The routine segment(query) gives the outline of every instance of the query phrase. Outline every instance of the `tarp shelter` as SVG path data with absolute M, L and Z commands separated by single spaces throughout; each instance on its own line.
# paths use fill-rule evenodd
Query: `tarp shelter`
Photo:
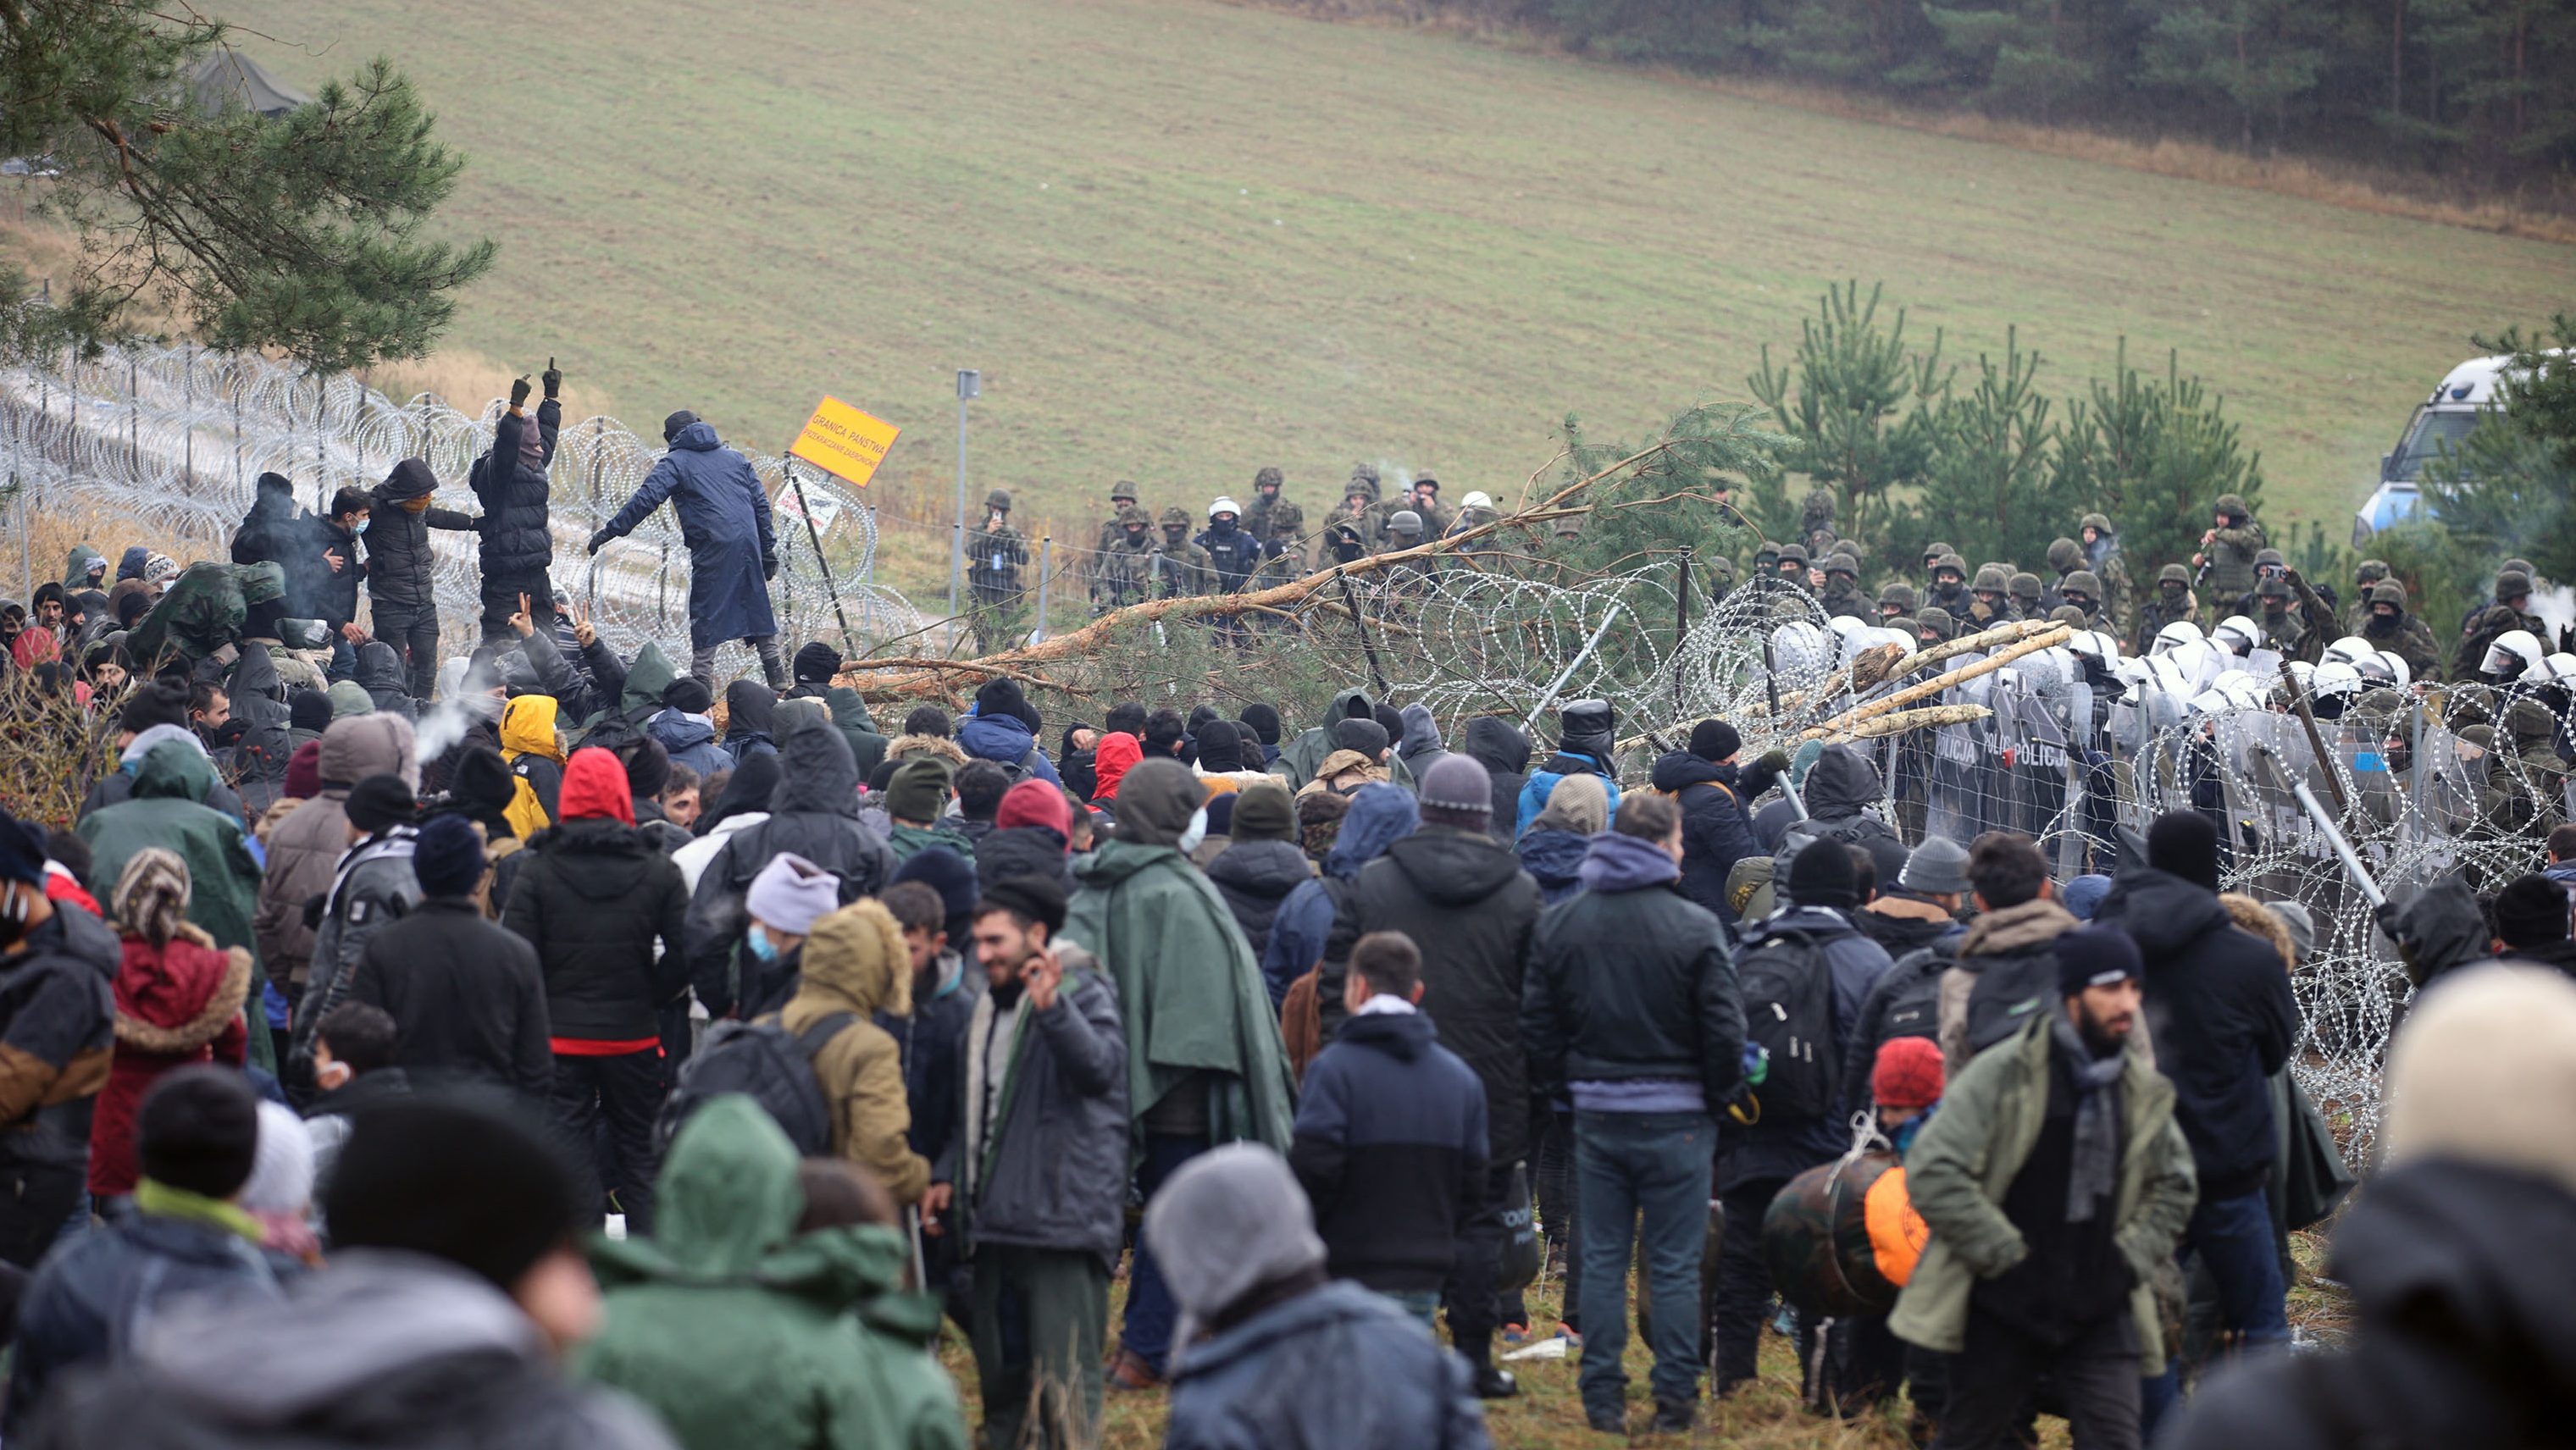
M 228 103 L 237 102 L 246 109 L 274 119 L 311 102 L 312 97 L 280 82 L 247 56 L 221 46 L 209 52 L 193 66 L 189 79 L 190 94 L 198 109 L 209 116 L 220 112 Z

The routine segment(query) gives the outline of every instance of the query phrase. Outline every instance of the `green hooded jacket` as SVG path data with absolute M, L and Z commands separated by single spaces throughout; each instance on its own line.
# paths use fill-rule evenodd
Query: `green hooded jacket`
M 1293 794 L 1313 779 L 1315 772 L 1334 750 L 1331 740 L 1332 729 L 1344 718 L 1374 718 L 1372 704 L 1366 692 L 1355 688 L 1338 692 L 1332 699 L 1323 720 L 1305 730 L 1283 747 L 1279 759 L 1270 764 L 1267 771 L 1286 780 Z M 1415 784 L 1409 771 L 1395 753 L 1395 739 L 1391 739 L 1384 764 L 1391 782 L 1414 790 Z
M 209 934 L 219 948 L 241 947 L 257 960 L 258 949 L 253 928 L 262 869 L 250 853 L 240 821 L 204 804 L 216 779 L 212 761 L 185 741 L 169 740 L 151 748 L 137 765 L 130 798 L 82 818 L 76 829 L 95 857 L 92 879 L 101 884 L 100 897 L 108 897 L 132 856 L 154 845 L 177 853 L 188 869 L 192 889 L 186 918 Z
M 974 844 L 960 833 L 941 825 L 924 827 L 898 822 L 891 825 L 887 842 L 888 847 L 898 865 L 931 848 L 944 848 L 955 853 L 971 864 L 974 859 Z
M 127 651 L 140 673 L 149 671 L 167 650 L 191 661 L 209 658 L 228 645 L 238 644 L 249 606 L 283 597 L 284 573 L 278 564 L 236 565 L 210 561 L 190 565 L 128 636 Z
M 1211 1086 L 1209 1113 L 1212 1142 L 1255 1141 L 1285 1153 L 1294 1121 L 1293 1085 L 1281 1041 L 1279 1022 L 1251 951 L 1230 910 L 1206 878 L 1172 847 L 1112 840 L 1074 864 L 1077 885 L 1061 937 L 1091 951 L 1115 984 L 1127 1041 L 1132 1154 L 1141 1155 L 1146 1140 L 1140 1121 L 1171 1089 L 1194 1074 L 1207 1073 Z
M 590 1253 L 604 1292 L 605 1326 L 574 1358 L 576 1375 L 623 1390 L 651 1408 L 686 1450 L 963 1450 L 968 1441 L 954 1385 L 933 1355 L 940 1313 L 934 1300 L 898 1290 L 910 1256 L 906 1239 L 890 1226 L 852 1225 L 795 1234 L 804 1207 L 794 1146 L 750 1098 L 726 1095 L 694 1114 L 674 1142 L 657 1180 L 658 1228 L 653 1238 L 595 1242 Z
M 114 581 L 104 579 L 95 585 L 89 580 L 90 565 L 107 563 L 104 556 L 87 544 L 73 546 L 67 556 L 67 570 L 63 582 L 67 591 L 75 592 L 93 588 L 104 589 Z

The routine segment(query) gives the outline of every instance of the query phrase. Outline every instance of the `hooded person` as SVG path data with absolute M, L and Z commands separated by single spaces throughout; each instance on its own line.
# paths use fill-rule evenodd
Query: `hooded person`
M 734 956 L 750 923 L 745 900 L 752 882 L 777 854 L 789 852 L 836 876 L 844 904 L 883 889 L 899 864 L 884 842 L 861 823 L 856 767 L 840 729 L 808 711 L 790 729 L 780 748 L 766 818 L 724 834 L 708 854 L 688 898 L 686 944 L 689 980 L 711 1015 L 720 1017 L 736 1011 Z M 717 811 L 720 819 L 736 814 L 725 807 L 747 805 L 729 785 Z M 737 773 L 737 781 L 767 760 L 757 756 Z M 687 850 L 709 846 L 717 828 Z
M 1531 747 L 1528 737 L 1515 725 L 1500 716 L 1478 716 L 1468 722 L 1460 751 L 1485 767 L 1493 786 L 1495 807 L 1491 829 L 1498 839 L 1512 840 L 1517 830 L 1517 806 L 1530 761 Z
M 801 973 L 795 992 L 774 1020 L 801 1041 L 829 1024 L 838 1024 L 811 1054 L 813 1074 L 831 1114 L 831 1154 L 866 1168 L 899 1204 L 918 1203 L 929 1182 L 930 1166 L 908 1141 L 912 1122 L 897 1040 L 875 1021 L 881 1011 L 899 1019 L 912 1013 L 910 960 L 901 932 L 885 907 L 873 900 L 861 900 L 816 920 L 803 946 Z
M 604 1290 L 602 1332 L 583 1346 L 572 1367 L 580 1378 L 626 1391 L 643 1402 L 692 1450 L 724 1446 L 962 1446 L 967 1442 L 954 1388 L 932 1353 L 939 1329 L 936 1306 L 903 1288 L 911 1253 L 904 1234 L 891 1224 L 858 1222 L 803 1231 L 815 1206 L 801 1182 L 795 1146 L 750 1099 L 720 1096 L 681 1126 L 656 1184 L 662 1215 L 656 1235 L 596 1243 L 591 1258 Z
M 408 694 L 423 702 L 431 696 L 439 655 L 439 628 L 430 529 L 476 532 L 479 521 L 468 514 L 435 506 L 432 500 L 438 482 L 425 458 L 401 459 L 371 492 L 370 523 L 365 537 L 366 577 L 371 606 L 371 632 L 401 663 L 408 660 Z
M 1273 924 L 1288 896 L 1314 877 L 1314 869 L 1296 840 L 1295 804 L 1274 779 L 1266 777 L 1234 794 L 1229 846 L 1206 865 L 1204 873 L 1231 910 L 1257 960 L 1264 960 Z
M 1572 702 L 1559 708 L 1560 746 L 1545 763 L 1529 772 L 1517 804 L 1514 833 L 1524 830 L 1543 808 L 1557 781 L 1570 774 L 1589 773 L 1604 778 L 1609 809 L 1615 812 L 1620 796 L 1615 776 L 1615 713 L 1609 702 L 1593 699 Z
M 264 880 L 242 821 L 206 805 L 215 778 L 213 765 L 192 741 L 168 740 L 151 747 L 135 774 L 131 798 L 80 820 L 76 833 L 91 849 L 93 881 L 119 882 L 129 862 L 144 851 L 157 848 L 172 853 L 184 864 L 189 881 L 185 916 L 220 950 L 242 949 L 259 959 L 256 924 Z
M 1329 1280 L 1310 1205 L 1288 1166 L 1275 1151 L 1253 1144 L 1214 1149 L 1179 1170 L 1147 1204 L 1141 1235 L 1145 1249 L 1167 1263 L 1187 1342 L 1177 1354 L 1168 1439 L 1174 1445 L 1300 1446 L 1305 1445 L 1401 1445 L 1429 1450 L 1481 1450 L 1490 1443 L 1466 1368 L 1392 1301 L 1354 1282 Z
M 1093 769 L 1095 785 L 1091 800 L 1095 805 L 1105 802 L 1114 803 L 1125 776 L 1144 758 L 1141 742 L 1137 736 L 1119 731 L 1111 731 L 1101 735 L 1094 751 Z
M 1420 826 L 1419 803 L 1411 793 L 1390 785 L 1364 786 L 1348 800 L 1316 878 L 1293 889 L 1273 918 L 1271 936 L 1262 958 L 1262 972 L 1275 1005 L 1285 1000 L 1293 984 L 1313 972 L 1316 1040 L 1305 1049 L 1307 1058 L 1336 1032 L 1345 1014 L 1342 996 L 1348 953 L 1357 938 L 1354 920 L 1343 910 L 1360 870 Z M 1298 801 L 1301 822 L 1313 798 Z
M 57 1240 L 83 1189 L 96 1097 L 111 1073 L 113 1005 L 110 985 L 119 968 L 118 936 L 89 911 L 48 893 L 46 830 L 0 811 L 0 1049 L 21 1068 L 0 1085 L 0 1168 L 14 1187 L 0 1203 L 0 1262 L 28 1272 Z
M 1541 888 L 1543 905 L 1553 905 L 1583 890 L 1580 871 L 1593 837 L 1607 829 L 1609 817 L 1605 784 L 1599 776 L 1580 774 L 1559 780 L 1546 806 L 1513 844 L 1514 855 Z
M 736 765 L 753 754 L 775 751 L 773 712 L 778 700 L 776 689 L 745 677 L 727 684 L 724 696 L 728 719 L 722 742 L 723 749 Z
M 1389 846 L 1383 858 L 1362 868 L 1351 888 L 1347 914 L 1358 934 L 1402 931 L 1422 949 L 1423 1006 L 1446 1044 L 1474 1070 L 1486 1090 L 1491 1148 L 1484 1203 L 1463 1236 L 1456 1268 L 1442 1294 L 1454 1342 L 1475 1368 L 1477 1391 L 1491 1398 L 1514 1393 L 1511 1377 L 1491 1366 L 1490 1339 L 1500 1325 L 1499 1281 L 1505 1211 L 1513 1169 L 1527 1154 L 1529 1118 L 1527 1056 L 1519 1034 L 1524 980 L 1541 899 L 1538 885 L 1490 831 L 1491 783 L 1482 767 L 1461 754 L 1438 761 L 1421 782 L 1422 829 Z
M 566 761 L 557 700 L 544 694 L 521 694 L 508 701 L 501 718 L 500 751 L 516 781 L 513 801 L 507 813 L 516 836 L 527 841 L 560 818 L 559 796 Z
M 2376 921 L 2398 949 L 2407 977 L 2420 988 L 2451 972 L 2483 963 L 2491 954 L 2493 937 L 2484 911 L 2464 871 L 2455 869 L 2438 876 L 2401 900 L 2393 899 L 2376 910 Z
M 292 1000 L 300 996 L 309 979 L 316 925 L 305 920 L 305 904 L 330 890 L 340 859 L 349 847 L 346 799 L 357 782 L 375 775 L 417 776 L 412 727 L 395 715 L 375 714 L 333 723 L 322 735 L 315 760 L 319 791 L 273 827 L 267 843 L 267 866 L 259 881 L 253 928 L 258 957 L 271 981 Z
M 421 1085 L 476 1081 L 517 1092 L 529 1105 L 543 1103 L 553 1088 L 554 1062 L 545 977 L 536 950 L 524 937 L 489 920 L 475 896 L 486 875 L 487 855 L 471 821 L 447 814 L 427 821 L 413 840 L 412 870 L 423 897 L 406 915 L 374 934 L 360 951 L 346 1000 L 381 1009 L 396 1023 L 391 1063 Z
M 1034 779 L 1061 785 L 1061 777 L 1036 743 L 1035 713 L 1018 681 L 999 675 L 978 688 L 973 707 L 957 727 L 955 741 L 968 758 L 990 760 L 1012 774 L 1013 782 Z
M 550 525 L 550 469 L 561 423 L 560 373 L 551 367 L 545 372 L 546 395 L 533 416 L 524 409 L 529 386 L 524 377 L 513 382 L 511 402 L 495 423 L 492 447 L 472 464 L 468 483 L 483 507 L 480 521 L 481 633 L 486 642 L 510 638 L 509 618 L 520 611 L 521 595 L 527 596 L 530 618 L 540 631 L 552 629 L 554 591 L 548 575 L 555 547 Z
M 135 1126 L 140 1104 L 154 1083 L 176 1068 L 215 1061 L 236 1069 L 245 1064 L 248 1042 L 242 1009 L 254 977 L 251 955 L 243 948 L 218 949 L 205 931 L 184 919 L 192 887 L 185 862 L 167 849 L 152 846 L 133 855 L 117 878 L 112 898 L 122 955 L 115 976 L 115 1045 L 107 1082 L 99 1094 L 89 1136 L 88 1187 L 100 1201 L 131 1195 L 136 1187 Z
M 1335 728 L 1343 719 L 1374 719 L 1374 703 L 1363 691 L 1352 689 L 1337 693 L 1329 703 L 1322 722 L 1302 732 L 1284 748 L 1268 768 L 1287 781 L 1292 791 L 1299 791 L 1314 778 L 1327 757 L 1336 750 Z
M 1219 719 L 1206 722 L 1196 733 L 1197 757 L 1192 764 L 1193 772 L 1201 778 L 1211 795 L 1232 794 L 1257 783 L 1277 779 L 1251 762 L 1257 758 L 1258 744 L 1250 729 Z
M 1399 714 L 1402 729 L 1396 744 L 1396 754 L 1417 782 L 1430 767 L 1449 753 L 1444 747 L 1443 739 L 1432 713 L 1427 706 L 1416 703 L 1402 708 Z
M 1319 763 L 1312 779 L 1298 789 L 1299 796 L 1325 791 L 1346 796 L 1367 783 L 1391 781 L 1395 764 L 1388 751 L 1391 738 L 1382 724 L 1374 720 L 1347 719 L 1334 726 L 1334 750 Z
M 714 656 L 720 644 L 737 639 L 754 646 L 772 691 L 785 690 L 789 680 L 777 644 L 777 627 L 765 583 L 778 573 L 778 549 L 769 499 L 744 455 L 723 445 L 713 427 L 685 409 L 665 418 L 666 452 L 634 494 L 588 541 L 591 555 L 630 533 L 666 499 L 670 501 L 691 561 L 689 609 L 692 662 L 690 673 L 712 688 Z
M 356 673 L 351 683 L 366 694 L 372 710 L 396 714 L 417 723 L 418 707 L 405 675 L 402 657 L 393 646 L 379 639 L 371 639 L 356 649 Z
M 719 745 L 712 718 L 713 696 L 709 687 L 695 676 L 681 676 L 670 681 L 660 695 L 662 708 L 645 722 L 645 732 L 663 747 L 672 762 L 696 770 L 702 779 L 738 764 L 731 752 Z
M 2576 1094 L 2576 987 L 2555 971 L 2497 964 L 2456 973 L 2416 997 L 2391 1046 L 2385 1068 L 2380 1169 L 2337 1222 L 2327 1272 L 2348 1289 L 2355 1319 L 2340 1345 L 2312 1355 L 2240 1360 L 2232 1372 L 2211 1374 L 2158 1443 L 2186 1450 L 2252 1445 L 2297 1450 L 2364 1444 L 2410 1450 L 2455 1446 L 2537 1446 L 2561 1437 L 2563 1388 L 2576 1368 L 2563 1261 L 2576 1232 L 2576 1159 L 2552 1107 Z
M 1186 858 L 1203 827 L 1200 784 L 1177 760 L 1146 760 L 1121 783 L 1118 835 L 1075 864 L 1078 890 L 1069 904 L 1061 939 L 1089 951 L 1116 986 L 1126 1026 L 1129 1107 L 1136 1130 L 1139 1183 L 1148 1195 L 1182 1162 L 1216 1144 L 1248 1140 L 1284 1150 L 1291 1130 L 1293 1086 L 1283 1055 L 1278 1024 L 1248 945 L 1223 899 Z M 1171 1301 L 1147 1252 L 1133 1270 L 1118 1372 L 1122 1380 L 1162 1377 L 1173 1342 Z

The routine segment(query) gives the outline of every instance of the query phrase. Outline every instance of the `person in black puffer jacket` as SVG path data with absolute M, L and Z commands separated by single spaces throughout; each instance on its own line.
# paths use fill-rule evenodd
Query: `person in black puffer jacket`
M 1497 1325 L 1502 1218 L 1513 1168 L 1528 1152 L 1527 1053 L 1521 1035 L 1522 992 L 1540 900 L 1539 887 L 1489 829 L 1493 806 L 1490 776 L 1463 753 L 1440 761 L 1420 783 L 1421 829 L 1389 846 L 1384 857 L 1363 867 L 1353 884 L 1348 911 L 1358 934 L 1400 930 L 1423 950 L 1424 1012 L 1432 1018 L 1443 1042 L 1469 1064 L 1486 1088 L 1490 1145 L 1487 1201 L 1461 1243 L 1458 1266 L 1443 1294 L 1454 1344 L 1475 1368 L 1480 1395 L 1513 1394 L 1511 1378 L 1491 1365 L 1490 1342 Z
M 1752 829 L 1750 806 L 1791 763 L 1786 752 L 1775 749 L 1763 755 L 1748 769 L 1738 766 L 1742 739 L 1732 724 L 1711 718 L 1694 725 L 1688 749 L 1665 754 L 1656 760 L 1651 777 L 1653 788 L 1675 798 L 1683 814 L 1684 852 L 1678 889 L 1685 898 L 1732 924 L 1738 916 L 1726 897 L 1725 882 L 1737 859 L 1762 854 Z
M 840 878 L 843 905 L 876 893 L 891 880 L 897 864 L 885 844 L 859 820 L 857 768 L 842 732 L 809 709 L 800 711 L 777 755 L 780 777 L 769 801 L 769 819 L 728 835 L 700 876 L 688 906 L 686 938 L 690 980 L 711 1016 L 722 1017 L 734 1010 L 730 960 L 750 922 L 743 905 L 751 881 L 776 854 L 789 851 Z
M 407 661 L 411 697 L 424 702 L 431 697 L 440 660 L 438 620 L 429 529 L 476 532 L 480 521 L 468 514 L 434 506 L 431 500 L 438 483 L 425 458 L 403 458 L 373 490 L 370 523 L 365 537 L 367 577 L 374 636 Z
M 2175 1117 L 2192 1149 L 2200 1196 L 2182 1242 L 2206 1261 L 2219 1288 L 2225 1327 L 2257 1347 L 2289 1340 L 2282 1279 L 2265 1187 L 2279 1148 L 2269 1078 L 2283 1068 L 2303 1026 L 2285 963 L 2269 943 L 2236 927 L 2218 895 L 2220 842 L 2214 821 L 2194 809 L 2160 815 L 2150 827 L 2144 864 L 2124 862 L 2096 915 L 2096 923 L 2116 925 L 2135 939 L 2145 961 L 2145 1024 L 2152 1029 L 2156 1066 L 2176 1087 Z
M 545 398 L 532 419 L 523 409 L 530 386 L 524 377 L 513 381 L 510 406 L 496 423 L 493 448 L 474 462 L 469 481 L 483 508 L 480 556 L 483 641 L 507 643 L 514 635 L 508 622 L 525 593 L 531 620 L 539 631 L 551 633 L 554 623 L 554 593 L 548 573 L 553 554 L 548 473 L 561 422 L 560 373 L 551 367 L 544 374 Z
M 614 754 L 596 747 L 577 750 L 565 768 L 555 825 L 530 838 L 515 878 L 501 922 L 534 946 L 543 975 L 554 1065 L 554 1108 L 558 1125 L 592 1175 L 583 1210 L 598 1222 L 603 1184 L 615 1191 L 631 1232 L 650 1234 L 658 1156 L 653 1127 L 664 1092 L 660 1009 L 688 986 L 681 942 L 689 898 L 676 864 L 646 844 L 633 823 L 630 785 Z M 604 1115 L 616 1172 L 603 1173 L 594 1147 Z
M 1204 872 L 1228 905 L 1258 961 L 1266 951 L 1272 925 L 1288 894 L 1314 875 L 1313 867 L 1298 842 L 1294 807 L 1284 788 L 1266 781 L 1245 787 L 1234 799 L 1231 834 L 1233 844 L 1211 861 Z
M 1532 751 L 1528 737 L 1509 721 L 1497 716 L 1480 716 L 1468 722 L 1460 751 L 1485 767 L 1492 784 L 1494 815 L 1490 829 L 1498 839 L 1512 840 L 1518 803 Z

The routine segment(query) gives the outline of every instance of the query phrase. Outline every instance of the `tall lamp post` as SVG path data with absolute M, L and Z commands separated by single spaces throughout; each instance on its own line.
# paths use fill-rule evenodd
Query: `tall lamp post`
M 980 371 L 971 369 L 962 369 L 957 372 L 958 434 L 955 530 L 952 540 L 952 563 L 949 597 L 949 612 L 952 619 L 959 615 L 963 569 L 963 540 L 967 503 L 967 445 L 968 403 L 980 396 Z

